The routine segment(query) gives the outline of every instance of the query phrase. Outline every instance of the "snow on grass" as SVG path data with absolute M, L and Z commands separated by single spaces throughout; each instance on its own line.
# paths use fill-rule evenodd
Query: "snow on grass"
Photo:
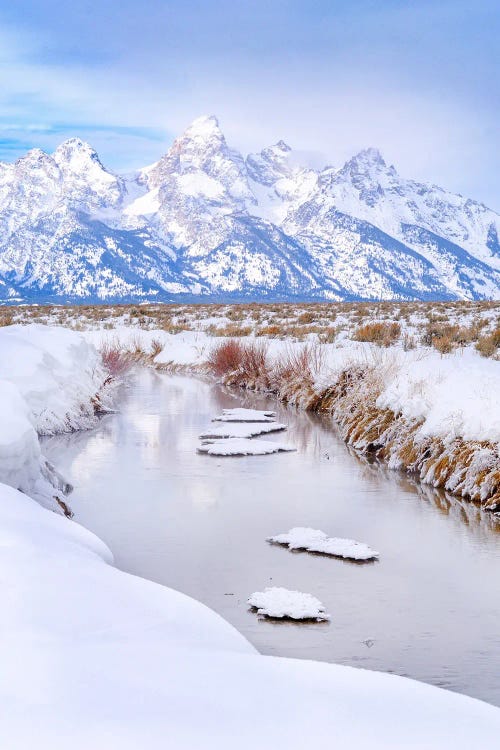
M 207 454 L 213 456 L 229 456 L 266 455 L 281 452 L 291 452 L 296 450 L 294 447 L 287 444 L 276 442 L 243 438 L 226 438 L 228 439 L 206 440 L 198 447 L 198 452 Z
M 214 418 L 213 421 L 230 422 L 275 422 L 276 413 L 273 411 L 265 411 L 242 408 L 234 408 L 232 409 L 224 409 L 222 414 Z
M 330 617 L 321 601 L 309 594 L 290 590 L 280 587 L 270 587 L 261 592 L 254 592 L 246 602 L 260 615 L 271 618 L 301 620 L 329 621 Z
M 245 438 L 249 438 L 264 434 L 286 430 L 286 425 L 276 422 L 267 423 L 263 422 L 254 423 L 248 422 L 230 422 L 209 428 L 199 436 L 202 439 Z
M 286 533 L 269 537 L 265 540 L 274 544 L 286 546 L 291 550 L 303 550 L 314 553 L 319 553 L 336 557 L 359 561 L 366 561 L 373 560 L 379 557 L 379 553 L 363 543 L 351 539 L 330 537 L 322 531 L 304 527 L 295 527 Z

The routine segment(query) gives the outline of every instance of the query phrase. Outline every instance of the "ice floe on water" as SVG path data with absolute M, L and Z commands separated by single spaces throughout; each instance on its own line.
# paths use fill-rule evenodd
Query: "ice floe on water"
M 198 448 L 198 452 L 214 456 L 233 456 L 256 455 L 265 455 L 280 452 L 288 452 L 296 450 L 293 446 L 283 443 L 261 440 L 256 440 L 245 438 L 230 438 L 226 439 L 221 439 L 207 440 L 201 443 Z
M 234 408 L 232 409 L 223 409 L 222 414 L 214 418 L 213 421 L 226 422 L 274 422 L 277 414 L 273 411 L 267 410 L 260 410 L 241 408 Z
M 270 587 L 261 592 L 254 592 L 246 602 L 260 615 L 271 618 L 305 620 L 328 621 L 330 617 L 321 601 L 309 594 L 290 590 L 280 587 Z
M 233 422 L 214 426 L 208 429 L 199 436 L 201 439 L 214 438 L 212 439 L 237 438 L 249 438 L 268 433 L 286 430 L 286 425 L 276 422 L 259 422 L 255 423 L 249 422 Z
M 363 543 L 350 539 L 329 537 L 323 531 L 304 527 L 296 527 L 285 533 L 269 537 L 265 540 L 274 544 L 286 546 L 291 550 L 303 550 L 315 553 L 319 553 L 336 557 L 360 561 L 374 560 L 379 557 L 379 553 Z

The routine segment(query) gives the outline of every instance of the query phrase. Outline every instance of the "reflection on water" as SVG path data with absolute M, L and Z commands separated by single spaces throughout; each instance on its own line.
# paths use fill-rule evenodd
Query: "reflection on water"
M 178 589 L 206 603 L 230 621 L 264 653 L 325 660 L 407 675 L 500 704 L 499 664 L 500 660 L 500 596 L 497 589 L 500 571 L 500 538 L 498 521 L 478 509 L 351 454 L 332 429 L 328 419 L 289 409 L 266 397 L 231 391 L 190 378 L 165 376 L 141 370 L 123 393 L 121 413 L 106 417 L 94 431 L 46 439 L 43 450 L 76 487 L 70 502 L 76 519 L 107 541 L 120 568 Z M 223 407 L 276 408 L 279 420 L 289 424 L 287 439 L 299 449 L 297 453 L 226 459 L 196 454 L 197 436 Z M 380 562 L 363 566 L 309 554 L 296 554 L 264 542 L 266 537 L 299 525 L 312 526 L 333 535 L 351 537 L 365 542 L 381 552 Z M 247 610 L 246 598 L 270 584 L 308 592 L 320 598 L 333 618 L 328 625 L 262 622 Z

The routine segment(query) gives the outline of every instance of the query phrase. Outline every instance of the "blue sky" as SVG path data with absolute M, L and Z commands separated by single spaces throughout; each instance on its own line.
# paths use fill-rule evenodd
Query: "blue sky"
M 105 165 L 125 171 L 155 161 L 177 135 L 199 114 L 217 114 L 229 142 L 247 153 L 282 138 L 312 161 L 339 164 L 362 147 L 376 145 L 403 175 L 434 182 L 500 208 L 498 177 L 499 56 L 497 50 L 500 27 L 496 0 L 371 1 L 275 0 L 213 0 L 209 2 L 154 0 L 42 0 L 19 0 L 0 8 L 0 158 L 10 161 L 34 145 L 50 150 L 67 137 L 78 134 L 97 148 Z

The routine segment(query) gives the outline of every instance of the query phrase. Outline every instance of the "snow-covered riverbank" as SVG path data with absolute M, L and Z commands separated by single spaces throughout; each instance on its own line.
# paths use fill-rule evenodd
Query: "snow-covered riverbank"
M 211 610 L 180 593 L 116 570 L 107 546 L 80 526 L 41 507 L 29 497 L 43 473 L 37 434 L 91 426 L 95 420 L 94 397 L 107 379 L 95 350 L 78 334 L 52 329 L 27 328 L 0 332 L 1 412 L 10 418 L 2 423 L 0 505 L 0 551 L 4 588 L 0 649 L 2 667 L 0 745 L 10 750 L 104 748 L 111 750 L 170 747 L 180 750 L 196 748 L 273 747 L 284 744 L 293 749 L 325 743 L 356 748 L 440 748 L 496 748 L 500 731 L 500 710 L 478 701 L 395 676 L 328 664 L 259 656 L 242 636 Z M 169 352 L 167 339 L 160 359 L 195 364 L 203 359 L 207 341 L 179 340 Z
M 49 508 L 60 511 L 66 490 L 64 481 L 53 467 L 44 460 L 37 437 L 92 427 L 96 422 L 96 412 L 105 406 L 108 374 L 102 366 L 99 354 L 82 336 L 66 329 L 39 325 L 21 326 L 0 327 L 0 481 L 25 492 Z
M 424 482 L 479 503 L 489 510 L 500 511 L 500 361 L 482 357 L 472 348 L 457 350 L 445 355 L 427 347 L 408 350 L 395 346 L 385 349 L 369 343 L 347 342 L 340 344 L 306 344 L 274 339 L 264 342 L 251 336 L 235 339 L 214 339 L 202 331 L 174 334 L 123 327 L 110 332 L 90 331 L 84 334 L 93 342 L 112 341 L 117 348 L 150 351 L 153 345 L 163 349 L 154 358 L 154 365 L 172 371 L 207 371 L 206 363 L 217 346 L 221 351 L 220 363 L 215 362 L 216 375 L 223 383 L 273 392 L 282 400 L 306 408 L 331 414 L 345 440 L 360 452 L 371 453 L 386 461 L 391 468 L 405 470 L 418 476 Z

